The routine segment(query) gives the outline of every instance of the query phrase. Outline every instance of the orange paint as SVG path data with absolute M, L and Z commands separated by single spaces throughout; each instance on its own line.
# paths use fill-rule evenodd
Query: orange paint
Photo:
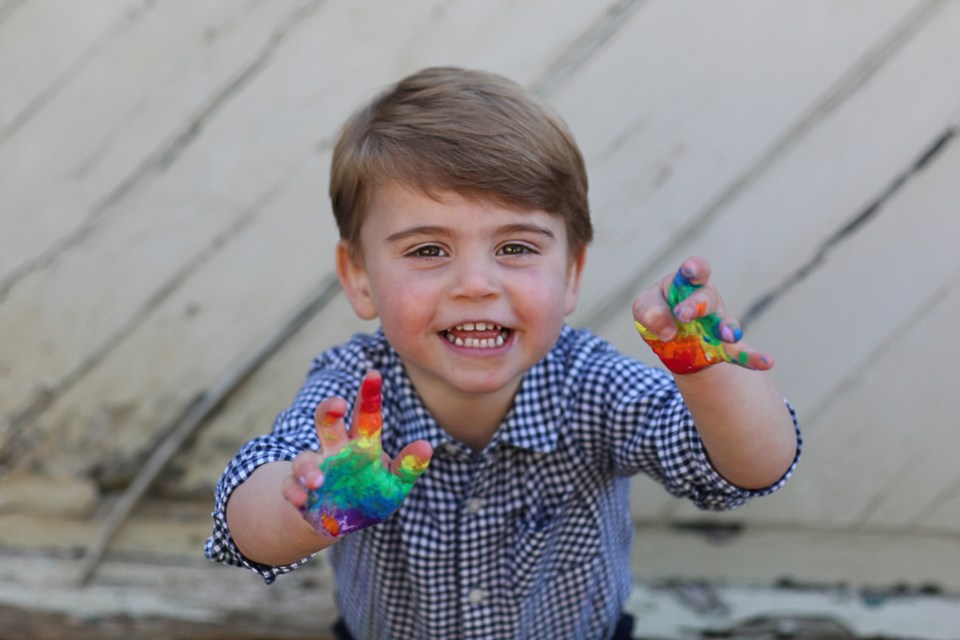
M 340 526 L 338 521 L 334 518 L 326 514 L 321 514 L 321 522 L 323 526 L 331 536 L 339 537 L 340 533 Z

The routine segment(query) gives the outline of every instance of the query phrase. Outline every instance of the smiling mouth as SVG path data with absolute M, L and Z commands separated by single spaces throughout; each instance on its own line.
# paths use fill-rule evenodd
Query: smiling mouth
M 482 349 L 494 349 L 504 345 L 512 333 L 511 329 L 489 322 L 476 322 L 460 324 L 440 332 L 441 336 L 455 346 Z

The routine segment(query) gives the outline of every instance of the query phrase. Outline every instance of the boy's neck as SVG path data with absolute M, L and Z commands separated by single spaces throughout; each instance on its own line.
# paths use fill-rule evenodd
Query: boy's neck
M 481 452 L 490 442 L 502 423 L 513 402 L 514 396 L 519 386 L 519 382 L 512 388 L 502 389 L 492 394 L 432 394 L 426 389 L 417 389 L 424 404 L 438 425 L 450 436 L 467 446 L 476 453 Z

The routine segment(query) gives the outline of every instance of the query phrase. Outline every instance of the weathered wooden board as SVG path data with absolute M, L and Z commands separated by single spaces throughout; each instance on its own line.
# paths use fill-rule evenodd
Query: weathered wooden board
M 778 497 L 722 517 L 768 526 L 893 528 L 956 533 L 960 528 L 949 371 L 923 362 L 952 349 L 934 342 L 956 317 L 958 266 L 950 240 L 958 235 L 956 138 L 918 172 L 914 163 L 960 116 L 960 2 L 911 1 L 694 3 L 663 0 L 624 2 L 373 2 L 213 2 L 194 5 L 105 0 L 70 25 L 53 3 L 31 0 L 0 16 L 0 272 L 0 335 L 19 337 L 0 342 L 0 417 L 8 419 L 39 406 L 20 465 L 124 479 L 170 421 L 274 329 L 331 271 L 335 232 L 325 196 L 330 144 L 343 118 L 366 97 L 403 74 L 430 64 L 461 64 L 502 72 L 541 92 L 570 123 L 587 156 L 597 236 L 575 325 L 587 324 L 628 352 L 649 359 L 629 320 L 630 295 L 693 252 L 709 256 L 733 314 L 743 313 L 768 293 L 775 297 L 747 328 L 751 342 L 778 356 L 777 379 L 798 408 L 808 441 L 802 471 Z M 205 495 L 240 442 L 265 430 L 297 388 L 313 354 L 364 327 L 339 295 L 242 387 L 176 462 L 162 487 L 175 495 Z M 700 518 L 704 515 L 640 480 L 633 510 L 640 519 Z M 48 46 L 35 57 L 25 55 L 24 24 Z M 851 226 L 879 197 L 884 205 Z
M 912 168 L 924 151 L 948 130 L 960 112 L 960 86 L 951 80 L 960 64 L 960 53 L 954 44 L 960 31 L 960 5 L 952 4 L 933 18 L 847 99 L 823 117 L 725 206 L 693 236 L 663 256 L 664 273 L 687 255 L 700 253 L 711 258 L 733 314 L 744 313 L 751 302 L 791 280 L 793 273 L 809 267 L 826 270 L 826 278 L 838 279 L 829 261 L 819 265 L 819 253 L 845 233 L 841 231 Z M 844 374 L 857 364 L 846 349 L 837 354 L 835 344 L 822 344 L 789 331 L 775 330 L 785 311 L 775 303 L 763 316 L 766 326 L 758 320 L 746 331 L 751 343 L 773 353 L 779 360 L 773 374 L 797 408 L 805 432 L 812 427 L 814 414 Z M 624 349 L 650 360 L 627 318 L 603 323 L 597 329 Z M 789 511 L 797 505 L 784 503 L 778 495 L 786 519 L 822 524 L 813 513 Z M 772 505 L 760 504 L 724 517 L 757 521 Z M 657 517 L 670 507 L 655 501 L 644 506 L 634 504 L 638 518 Z M 857 340 L 870 344 L 885 339 L 870 322 Z M 673 505 L 685 517 L 703 517 L 676 501 Z M 797 477 L 813 474 L 807 457 Z M 876 429 L 898 431 L 900 424 L 884 423 Z M 809 366 L 794 361 L 790 354 L 802 354 Z M 758 242 L 730 242 L 730 238 L 757 238 Z M 818 321 L 809 311 L 801 316 L 814 325 Z M 779 294 L 789 298 L 794 295 L 792 290 Z
M 586 64 L 576 78 L 554 100 L 582 138 L 593 177 L 592 189 L 597 226 L 596 249 L 589 259 L 579 313 L 572 321 L 597 327 L 617 311 L 630 327 L 628 309 L 635 290 L 662 276 L 657 257 L 683 239 L 688 228 L 697 227 L 714 214 L 715 201 L 755 170 L 784 139 L 789 139 L 819 101 L 849 79 L 851 71 L 861 72 L 863 58 L 914 20 L 915 12 L 928 6 L 922 3 L 846 3 L 811 13 L 809 5 L 750 4 L 737 11 L 727 4 L 714 4 L 691 11 L 689 3 L 654 3 Z
M 960 278 L 960 256 L 954 246 L 960 223 L 951 203 L 959 197 L 960 145 L 955 141 L 898 192 L 866 227 L 832 252 L 827 266 L 814 272 L 755 326 L 755 334 L 771 338 L 776 333 L 805 336 L 804 342 L 784 343 L 782 361 L 790 363 L 789 377 L 819 379 L 825 392 L 806 422 L 807 453 L 803 472 L 796 477 L 777 499 L 757 504 L 752 517 L 779 522 L 815 522 L 824 526 L 921 527 L 917 521 L 957 480 L 956 419 L 940 405 L 956 395 L 948 364 L 959 352 L 948 328 L 955 323 L 955 301 L 945 298 Z M 901 255 L 907 247 L 923 248 L 921 254 Z
M 710 259 L 731 314 L 740 315 L 814 261 L 824 247 L 919 159 L 924 152 L 950 127 L 960 113 L 960 87 L 951 81 L 960 53 L 953 43 L 960 30 L 960 11 L 955 4 L 924 15 L 925 22 L 901 24 L 899 30 L 886 34 L 887 50 L 873 52 L 871 60 L 858 59 L 804 116 L 809 122 L 778 150 L 765 152 L 744 183 L 739 176 L 719 190 L 726 200 L 711 204 L 712 214 L 678 236 L 660 235 L 662 245 L 646 282 L 635 284 L 638 289 L 673 271 L 686 256 L 697 253 Z M 641 357 L 649 355 L 629 321 L 629 297 L 622 303 L 625 318 L 598 317 L 591 325 L 625 351 Z M 790 390 L 791 399 L 807 403 L 802 390 Z M 778 341 L 766 344 L 752 342 L 777 354 Z M 610 308 L 609 301 L 602 301 L 599 308 Z M 911 26 L 919 28 L 916 33 L 908 32 Z
M 5 140 L 34 115 L 40 106 L 55 96 L 76 67 L 81 64 L 130 19 L 135 19 L 146 4 L 141 0 L 105 0 L 95 3 L 33 2 L 11 1 L 0 3 L 0 96 L 0 141 Z
M 499 43 L 525 62 L 513 73 L 529 84 L 551 74 L 551 64 L 579 46 L 579 38 L 605 17 L 606 4 L 571 4 L 568 12 L 555 13 L 553 4 L 542 3 L 535 13 L 549 17 L 548 37 L 530 38 L 531 21 L 510 18 L 530 15 L 530 5 L 484 4 L 482 10 L 472 3 L 440 6 L 434 1 L 402 6 L 333 4 L 306 16 L 273 48 L 268 65 L 228 102 L 153 184 L 128 202 L 123 215 L 112 216 L 31 281 L 19 283 L 0 312 L 0 329 L 26 326 L 26 313 L 42 306 L 41 324 L 32 330 L 50 342 L 47 355 L 29 345 L 12 354 L 18 375 L 29 381 L 52 373 L 57 398 L 32 433 L 54 433 L 63 440 L 51 444 L 71 458 L 74 446 L 96 440 L 103 451 L 140 452 L 185 405 L 281 319 L 332 268 L 333 224 L 325 209 L 326 147 L 342 121 L 362 100 L 406 72 L 429 64 L 452 63 L 493 68 L 511 63 L 500 47 L 483 46 L 450 56 L 451 44 L 466 27 L 504 22 L 496 34 Z M 11 393 L 10 401 L 27 395 Z
M 221 104 L 235 82 L 256 67 L 275 30 L 294 12 L 295 0 L 273 3 L 209 2 L 192 9 L 186 21 L 178 3 L 160 3 L 98 49 L 0 150 L 0 210 L 5 211 L 0 250 L 0 334 L 36 337 L 5 344 L 0 359 L 13 372 L 0 389 L 0 408 L 12 413 L 30 402 L 38 387 L 55 388 L 82 372 L 84 364 L 131 321 L 131 310 L 143 306 L 163 283 L 191 262 L 229 222 L 243 204 L 231 199 L 241 185 L 220 185 L 213 179 L 232 158 L 227 154 L 181 182 L 179 190 L 162 194 L 163 207 L 149 212 L 136 204 L 164 168 Z M 132 254 L 140 258 L 128 263 L 123 258 Z M 196 199 L 177 200 L 187 192 Z
M 296 15 L 298 0 L 275 2 L 237 2 L 217 0 L 192 7 L 189 20 L 184 20 L 183 7 L 175 3 L 157 3 L 127 23 L 127 27 L 102 44 L 82 67 L 63 81 L 64 87 L 0 148 L 0 185 L 5 209 L 18 212 L 18 223 L 3 239 L 0 267 L 4 291 L 65 250 L 73 247 L 104 217 L 123 215 L 122 199 L 128 192 L 149 183 L 219 108 L 268 57 L 274 42 Z

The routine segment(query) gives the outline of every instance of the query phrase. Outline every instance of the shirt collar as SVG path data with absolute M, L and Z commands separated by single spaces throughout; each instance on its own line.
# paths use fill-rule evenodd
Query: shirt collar
M 525 374 L 513 403 L 500 428 L 493 437 L 492 444 L 504 444 L 541 453 L 550 453 L 556 450 L 562 417 L 562 396 L 564 387 L 563 364 L 555 348 L 542 360 L 536 364 Z M 453 442 L 453 438 L 437 424 L 424 405 L 406 373 L 397 353 L 388 345 L 389 356 L 382 372 L 386 378 L 388 370 L 392 386 L 399 395 L 395 405 L 400 411 L 397 423 L 397 448 L 418 440 L 427 440 L 435 450 L 446 442 Z M 560 340 L 572 330 L 565 325 Z

